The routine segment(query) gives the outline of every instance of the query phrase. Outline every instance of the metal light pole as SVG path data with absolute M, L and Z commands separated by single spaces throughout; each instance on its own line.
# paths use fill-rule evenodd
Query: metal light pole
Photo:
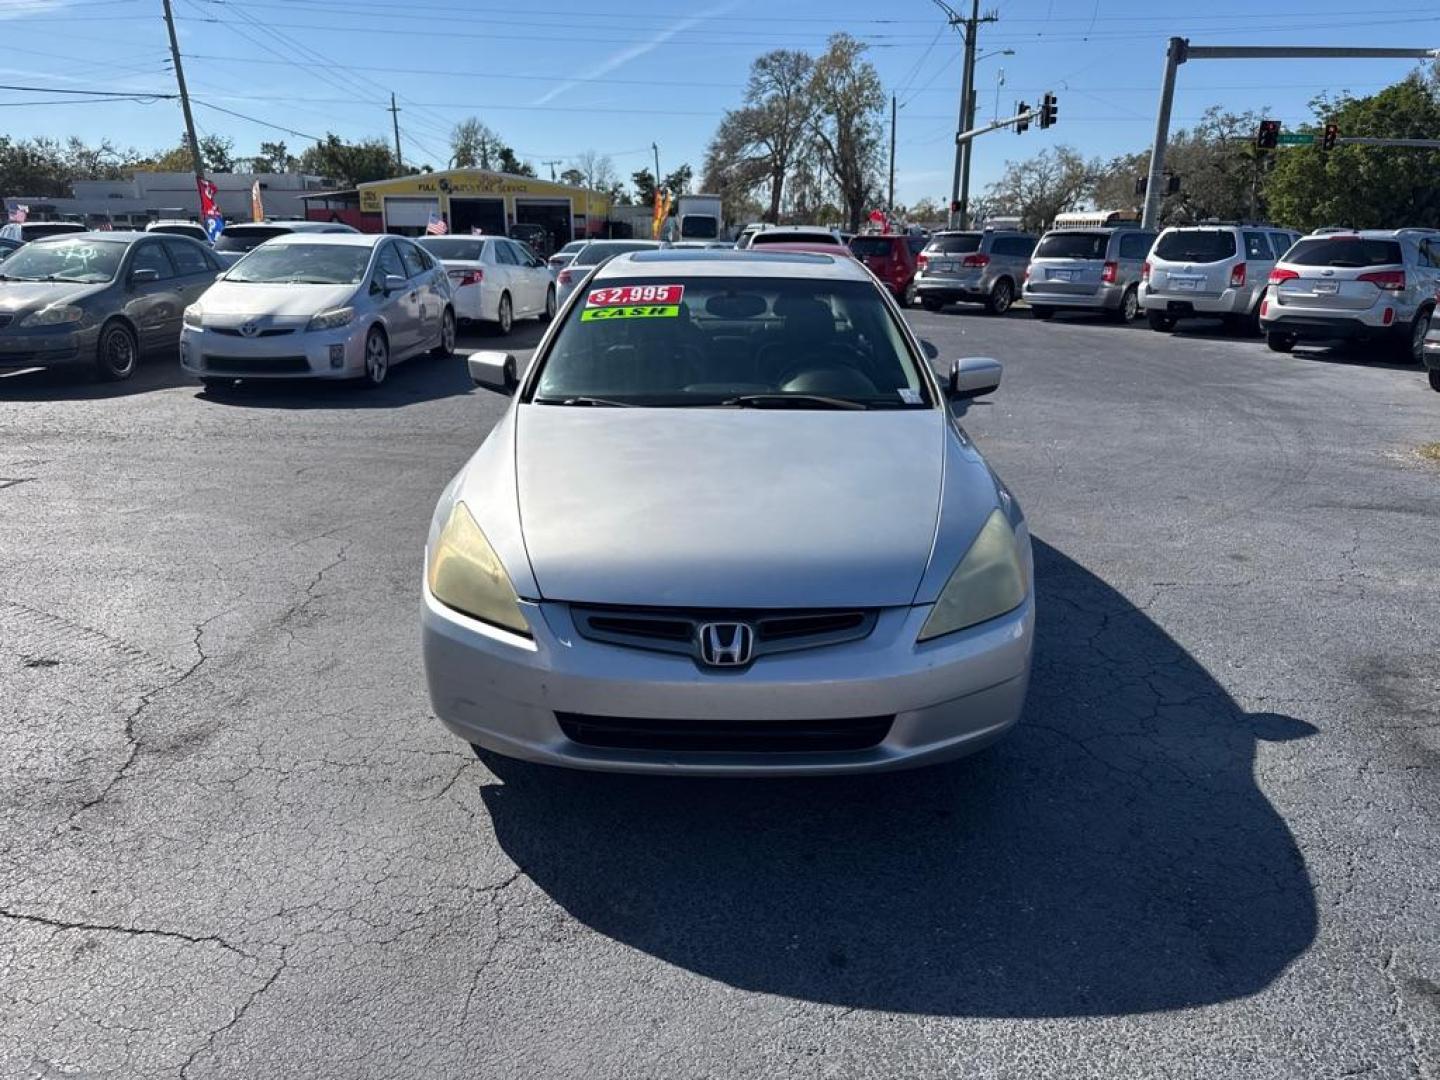
M 1190 60 L 1249 59 L 1440 59 L 1440 49 L 1407 48 L 1325 47 L 1293 46 L 1192 46 L 1186 38 L 1172 37 L 1168 44 L 1142 220 L 1143 228 L 1156 228 L 1164 192 L 1162 183 L 1177 70 L 1180 65 Z

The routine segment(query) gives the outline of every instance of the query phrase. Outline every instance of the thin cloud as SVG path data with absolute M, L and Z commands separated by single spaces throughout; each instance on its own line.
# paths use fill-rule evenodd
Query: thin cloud
M 679 34 L 689 30 L 711 18 L 717 17 L 732 11 L 740 5 L 738 0 L 720 5 L 694 16 L 690 16 L 663 30 L 644 42 L 621 49 L 594 67 L 586 71 L 577 79 L 563 82 L 534 101 L 532 105 L 544 105 L 579 85 L 586 80 L 602 77 L 655 50 Z
M 42 12 L 52 12 L 65 7 L 65 0 L 0 0 L 0 20 L 16 19 Z

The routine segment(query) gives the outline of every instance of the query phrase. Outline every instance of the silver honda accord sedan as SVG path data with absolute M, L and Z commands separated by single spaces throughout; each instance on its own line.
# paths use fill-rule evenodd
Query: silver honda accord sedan
M 938 380 L 894 302 L 858 262 L 830 255 L 657 251 L 618 256 L 593 271 L 553 322 L 522 379 L 509 353 L 475 353 L 469 367 L 475 382 L 515 397 L 507 412 L 438 500 L 425 554 L 422 627 L 424 661 L 433 708 L 446 728 L 481 749 L 548 764 L 625 772 L 764 775 L 848 773 L 914 767 L 973 752 L 1000 737 L 1020 716 L 1029 679 L 1034 621 L 1031 543 L 1021 508 L 956 422 L 948 403 L 996 390 L 1001 366 L 991 359 L 963 358 Z

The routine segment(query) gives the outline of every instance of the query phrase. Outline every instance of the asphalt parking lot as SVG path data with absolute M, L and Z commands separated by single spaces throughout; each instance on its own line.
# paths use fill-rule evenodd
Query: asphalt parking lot
M 1027 717 L 1008 740 L 977 758 L 912 774 L 827 781 L 679 781 L 576 774 L 477 759 L 430 717 L 418 655 L 420 552 L 435 496 L 503 411 L 504 400 L 472 388 L 460 360 L 412 360 L 372 394 L 341 386 L 258 388 L 213 396 L 160 360 L 119 386 L 52 371 L 0 377 L 0 1077 L 46 1077 L 838 1077 L 1440 1078 L 1440 464 L 1421 450 L 1440 439 L 1440 401 L 1419 369 L 1304 347 L 1287 357 L 1203 327 L 1168 336 L 1080 317 L 1041 323 L 954 310 L 910 316 L 939 358 L 992 354 L 1008 364 L 1001 393 L 970 407 L 963 423 L 1026 507 L 1036 541 L 1039 635 Z M 539 328 L 522 323 L 513 345 L 534 346 Z

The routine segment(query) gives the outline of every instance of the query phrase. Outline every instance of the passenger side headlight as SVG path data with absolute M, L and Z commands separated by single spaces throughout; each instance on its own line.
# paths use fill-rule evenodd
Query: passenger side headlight
M 78 323 L 84 318 L 84 311 L 81 307 L 74 305 L 57 304 L 46 307 L 25 317 L 18 325 L 22 328 L 47 327 Z
M 320 331 L 334 329 L 348 325 L 355 318 L 355 311 L 353 307 L 341 307 L 317 314 L 309 322 L 307 329 L 311 331 Z
M 429 561 L 427 579 L 431 593 L 445 605 L 480 620 L 528 637 L 532 634 L 518 603 L 518 597 L 498 557 L 464 503 L 457 500 L 436 542 Z
M 199 304 L 195 304 L 186 307 L 183 312 L 182 321 L 185 327 L 196 329 L 201 329 L 203 325 L 202 319 L 204 314 Z
M 922 642 L 969 627 L 1013 610 L 1023 602 L 1027 589 L 1024 564 L 1015 533 L 1003 512 L 997 509 L 989 516 L 976 539 L 947 582 L 917 638 Z

